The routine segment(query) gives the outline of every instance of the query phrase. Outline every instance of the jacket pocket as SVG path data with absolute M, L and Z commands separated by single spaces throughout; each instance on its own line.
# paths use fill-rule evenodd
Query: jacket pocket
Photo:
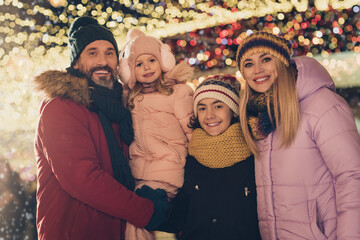
M 310 223 L 310 227 L 315 240 L 327 240 L 326 236 L 323 233 L 320 228 L 318 212 L 317 211 L 317 204 L 316 199 L 312 199 L 307 201 L 308 213 Z

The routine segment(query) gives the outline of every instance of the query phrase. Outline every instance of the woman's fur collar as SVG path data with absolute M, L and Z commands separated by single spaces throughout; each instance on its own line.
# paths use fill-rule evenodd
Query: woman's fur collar
M 70 100 L 82 105 L 89 106 L 90 102 L 90 94 L 89 90 L 88 81 L 84 78 L 76 77 L 64 71 L 51 70 L 43 73 L 36 77 L 35 77 L 34 81 L 35 89 L 43 93 L 45 99 L 49 100 L 56 97 L 59 97 Z

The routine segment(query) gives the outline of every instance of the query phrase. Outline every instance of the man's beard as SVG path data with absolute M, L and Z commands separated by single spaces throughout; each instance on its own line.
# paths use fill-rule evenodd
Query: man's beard
M 116 80 L 116 73 L 107 65 L 105 66 L 103 66 L 95 67 L 89 70 L 86 75 L 88 79 L 92 80 L 92 81 L 101 86 L 111 89 L 113 88 L 113 85 Z M 97 79 L 96 80 L 92 78 L 94 72 L 99 70 L 103 70 L 111 72 L 110 73 L 110 79 L 107 79 L 107 77 L 100 77 Z

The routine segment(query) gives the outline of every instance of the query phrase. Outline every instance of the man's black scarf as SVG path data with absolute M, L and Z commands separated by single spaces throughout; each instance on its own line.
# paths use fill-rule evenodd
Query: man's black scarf
M 130 111 L 123 106 L 121 102 L 122 94 L 122 85 L 116 81 L 114 83 L 114 88 L 110 89 L 96 84 L 89 80 L 91 103 L 90 110 L 97 113 L 105 134 L 107 141 L 113 169 L 114 178 L 129 189 L 134 191 L 134 185 L 135 183 L 127 159 L 124 155 L 123 149 L 118 143 L 112 127 L 112 123 L 117 123 L 120 127 L 120 135 L 122 140 L 129 145 L 133 140 L 133 136 L 132 119 Z
M 112 123 L 117 123 L 120 127 L 120 135 L 122 140 L 128 145 L 132 142 L 134 137 L 132 125 L 132 119 L 130 111 L 123 106 L 121 101 L 122 97 L 122 85 L 117 81 L 115 81 L 113 89 L 109 89 L 105 87 L 95 84 L 92 80 L 88 80 L 89 84 L 91 103 L 89 110 L 97 113 L 106 137 L 108 145 L 113 171 L 113 175 L 116 180 L 130 190 L 134 190 L 135 182 L 128 163 L 128 159 L 124 156 L 124 152 L 121 146 L 119 145 L 112 127 Z M 79 76 L 81 73 L 73 69 L 67 69 L 72 75 Z

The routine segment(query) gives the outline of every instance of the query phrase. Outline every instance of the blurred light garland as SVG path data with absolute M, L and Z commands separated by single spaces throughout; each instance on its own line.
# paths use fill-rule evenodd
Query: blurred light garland
M 165 39 L 178 54 L 178 59 L 187 59 L 189 63 L 200 67 L 201 70 L 206 70 L 210 68 L 221 68 L 229 66 L 235 66 L 235 56 L 238 44 L 249 34 L 254 31 L 261 30 L 268 31 L 285 36 L 292 44 L 294 51 L 294 56 L 302 55 L 315 56 L 320 54 L 325 57 L 332 53 L 348 51 L 360 52 L 360 36 L 359 7 L 357 6 L 339 11 L 331 8 L 327 11 L 318 11 L 314 6 L 305 12 L 297 12 L 295 9 L 287 13 L 281 12 L 274 14 L 268 14 L 262 17 L 256 17 L 210 28 L 195 30 L 187 33 L 166 38 Z
M 66 33 L 71 22 L 77 17 L 87 15 L 95 17 L 102 23 L 112 30 L 120 43 L 124 41 L 124 36 L 130 28 L 137 27 L 151 35 L 161 38 L 172 36 L 179 33 L 184 33 L 199 29 L 226 24 L 254 17 L 263 17 L 268 14 L 284 13 L 292 11 L 304 12 L 310 9 L 308 0 L 292 1 L 257 1 L 253 0 L 243 1 L 226 0 L 222 1 L 208 1 L 182 0 L 178 1 L 160 0 L 145 1 L 133 0 L 102 1 L 78 0 L 72 1 L 54 0 L 50 1 L 40 0 L 36 1 L 26 0 L 0 0 L 1 11 L 0 18 L 2 23 L 0 29 L 0 45 L 4 49 L 0 53 L 0 58 L 12 53 L 15 48 L 25 49 L 29 55 L 40 46 L 51 47 L 56 46 L 65 46 L 67 41 Z M 352 0 L 338 1 L 314 0 L 314 7 L 319 11 L 329 10 L 329 3 L 333 9 L 345 9 L 350 8 L 360 2 Z
M 197 77 L 204 75 L 204 71 L 225 71 L 236 72 L 235 57 L 237 46 L 247 35 L 256 30 L 264 30 L 283 35 L 291 41 L 295 56 L 306 55 L 317 57 L 333 76 L 339 79 L 338 86 L 349 86 L 351 78 L 360 71 L 360 36 L 359 1 L 347 0 L 340 1 L 332 0 L 299 1 L 251 0 L 237 1 L 233 0 L 217 1 L 182 0 L 177 1 L 163 0 L 118 0 L 114 1 L 86 0 L 0 0 L 0 87 L 0 136 L 0 156 L 10 159 L 17 169 L 32 169 L 26 178 L 30 179 L 34 177 L 33 140 L 35 126 L 38 115 L 38 105 L 40 96 L 32 90 L 31 81 L 35 76 L 48 69 L 64 70 L 70 63 L 67 49 L 67 34 L 69 26 L 77 16 L 93 16 L 102 24 L 112 30 L 120 47 L 124 44 L 126 34 L 129 29 L 136 27 L 153 36 L 160 38 L 171 46 L 178 61 L 187 61 L 196 68 Z M 350 54 L 337 60 L 330 57 L 341 52 L 348 52 Z M 194 80 L 194 87 L 198 80 Z

